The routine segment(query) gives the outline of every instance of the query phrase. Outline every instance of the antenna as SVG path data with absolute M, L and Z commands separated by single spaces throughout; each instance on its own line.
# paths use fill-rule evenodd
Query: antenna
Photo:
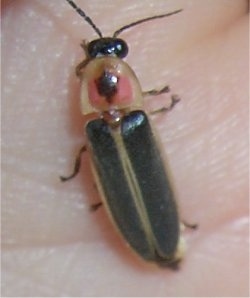
M 86 22 L 90 25 L 99 36 L 101 38 L 103 37 L 102 34 L 100 30 L 94 23 L 89 16 L 86 15 L 84 11 L 79 8 L 74 2 L 70 0 L 66 0 L 73 8 L 74 9 L 75 9 L 78 14 L 84 18 Z
M 182 9 L 178 9 L 180 10 L 173 11 L 173 12 L 160 15 L 156 15 L 156 16 L 149 17 L 139 20 L 136 21 L 122 27 L 114 32 L 113 37 L 117 37 L 120 33 L 134 26 L 142 23 L 145 22 L 156 19 L 161 18 L 167 17 L 178 13 L 182 11 Z
M 113 37 L 115 38 L 122 32 L 132 27 L 142 23 L 156 19 L 167 17 L 178 13 L 182 11 L 182 9 L 181 9 L 168 13 L 145 18 L 144 19 L 138 20 L 122 27 L 114 32 Z M 72 0 L 66 0 L 77 13 L 84 18 L 86 22 L 90 25 L 99 36 L 101 39 L 103 36 L 100 30 L 94 23 L 89 16 L 86 15 L 84 11 L 77 6 Z

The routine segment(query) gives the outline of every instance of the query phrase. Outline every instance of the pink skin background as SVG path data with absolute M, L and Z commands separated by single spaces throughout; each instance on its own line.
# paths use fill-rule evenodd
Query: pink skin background
M 59 175 L 66 175 L 71 172 L 76 153 L 84 142 L 84 121 L 79 108 L 79 82 L 74 73 L 74 68 L 85 57 L 79 45 L 82 39 L 91 40 L 97 38 L 95 32 L 63 1 L 35 0 L 9 1 L 2 1 L 2 182 L 2 296 L 41 296 L 117 296 L 230 297 L 249 296 L 249 267 L 248 148 L 248 90 L 249 84 L 248 53 L 248 3 L 244 0 L 157 0 L 111 0 L 77 0 L 78 5 L 86 11 L 106 35 L 110 35 L 116 29 L 137 19 L 183 8 L 183 12 L 171 17 L 143 24 L 125 32 L 120 36 L 128 42 L 130 52 L 126 60 L 136 72 L 144 90 L 170 85 L 174 93 L 178 93 L 182 100 L 171 113 L 154 115 L 151 120 L 159 134 L 163 151 L 167 156 L 174 180 L 181 218 L 200 224 L 197 231 L 184 230 L 187 247 L 185 258 L 178 273 L 143 262 L 131 251 L 112 226 L 103 207 L 95 213 L 89 212 L 89 205 L 100 201 L 90 170 L 88 154 L 83 155 L 81 173 L 73 180 L 63 185 L 59 180 Z M 152 110 L 169 104 L 169 94 L 146 99 L 145 110 Z

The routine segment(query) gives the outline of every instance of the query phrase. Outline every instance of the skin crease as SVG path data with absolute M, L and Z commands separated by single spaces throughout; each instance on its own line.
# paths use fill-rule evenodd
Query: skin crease
M 64 1 L 32 0 L 18 1 L 2 1 L 2 81 L 3 85 L 2 118 L 2 176 L 3 180 L 2 205 L 2 296 L 116 296 L 231 297 L 248 297 L 249 264 L 248 251 L 248 91 L 248 35 L 247 2 L 242 0 L 144 1 L 96 1 L 78 0 L 77 4 L 88 13 L 106 35 L 128 23 L 141 18 L 183 8 L 180 14 L 138 26 L 120 35 L 129 43 L 130 51 L 126 60 L 136 72 L 144 90 L 170 85 L 174 93 L 178 93 L 182 100 L 171 113 L 155 115 L 152 120 L 157 131 L 171 168 L 181 215 L 186 221 L 199 223 L 198 231 L 183 231 L 188 248 L 179 272 L 159 268 L 140 260 L 126 245 L 113 228 L 104 209 L 90 214 L 88 206 L 100 200 L 92 179 L 87 153 L 83 156 L 81 173 L 73 180 L 62 185 L 57 176 L 70 174 L 76 153 L 84 142 L 83 131 L 84 120 L 79 110 L 79 83 L 74 74 L 74 68 L 84 57 L 79 44 L 83 38 L 90 40 L 98 37 L 93 31 Z M 169 95 L 162 95 L 156 98 L 147 98 L 145 106 L 149 111 L 169 103 Z

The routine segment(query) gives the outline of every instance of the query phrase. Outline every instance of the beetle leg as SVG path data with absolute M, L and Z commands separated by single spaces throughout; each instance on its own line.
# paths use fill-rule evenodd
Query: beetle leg
M 163 112 L 167 112 L 172 110 L 177 103 L 181 100 L 179 96 L 177 95 L 172 95 L 171 98 L 171 104 L 167 107 L 165 107 L 165 106 L 156 110 L 150 112 L 151 115 Z
M 193 229 L 194 230 L 198 228 L 198 224 L 193 224 L 192 222 L 192 224 L 185 221 L 182 221 L 183 226 L 186 228 Z
M 100 202 L 98 203 L 92 204 L 90 207 L 90 211 L 95 212 L 93 211 L 97 211 L 102 205 L 102 202 Z
M 153 89 L 148 91 L 144 91 L 142 92 L 143 96 L 156 96 L 161 94 L 170 92 L 170 90 L 169 86 L 164 86 L 163 88 L 159 90 Z
M 66 177 L 64 176 L 60 176 L 60 180 L 63 182 L 67 181 L 73 178 L 79 173 L 81 165 L 81 157 L 82 153 L 86 151 L 86 146 L 84 145 L 80 150 L 76 158 L 73 172 L 72 174 Z
M 77 76 L 77 77 L 81 78 L 82 74 L 83 67 L 84 69 L 85 67 L 89 61 L 89 59 L 85 59 L 76 66 L 75 72 Z

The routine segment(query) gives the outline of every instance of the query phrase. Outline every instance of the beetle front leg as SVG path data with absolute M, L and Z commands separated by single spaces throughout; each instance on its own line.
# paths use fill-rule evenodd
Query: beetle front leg
M 73 178 L 79 173 L 81 165 L 81 157 L 82 153 L 86 151 L 86 146 L 84 145 L 80 150 L 77 156 L 75 161 L 73 173 L 70 175 L 66 177 L 64 176 L 60 176 L 60 180 L 63 182 L 70 180 Z
M 89 59 L 85 59 L 76 66 L 75 72 L 77 76 L 77 77 L 81 78 L 82 74 L 82 71 L 85 67 L 89 61 Z
M 81 44 L 81 46 L 84 51 L 87 58 L 81 62 L 76 66 L 75 72 L 77 76 L 77 77 L 81 78 L 82 74 L 82 71 L 85 67 L 89 61 L 90 59 L 88 57 L 87 43 L 86 40 L 83 40 Z
M 143 91 L 143 96 L 156 96 L 161 94 L 170 92 L 170 90 L 169 86 L 164 86 L 163 88 L 159 90 L 155 89 L 154 89 L 147 91 Z

